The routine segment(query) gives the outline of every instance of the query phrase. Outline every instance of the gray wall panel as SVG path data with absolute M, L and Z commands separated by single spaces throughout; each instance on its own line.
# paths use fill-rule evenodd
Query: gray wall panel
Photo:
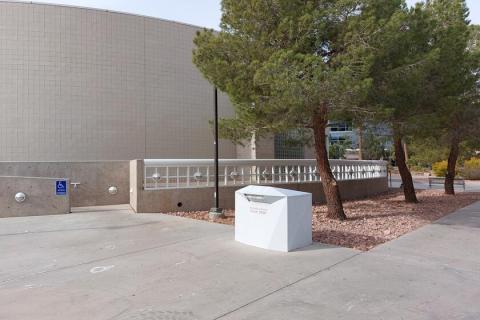
M 212 112 L 212 88 L 192 64 L 193 37 L 199 28 L 178 23 L 133 15 L 83 8 L 4 1 L 0 6 L 0 161 L 52 161 L 125 160 L 140 158 L 202 158 L 212 156 L 212 135 L 208 123 Z M 235 158 L 235 146 L 223 141 L 220 155 L 225 158 Z M 221 115 L 234 115 L 227 97 L 221 96 Z

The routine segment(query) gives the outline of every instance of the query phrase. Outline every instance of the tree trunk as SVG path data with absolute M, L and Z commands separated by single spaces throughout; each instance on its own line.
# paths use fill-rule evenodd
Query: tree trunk
M 360 127 L 359 127 L 357 132 L 358 136 L 358 140 L 359 156 L 359 160 L 363 160 L 364 159 L 363 152 L 363 129 Z
M 332 219 L 345 220 L 346 218 L 344 211 L 339 189 L 337 182 L 332 172 L 329 162 L 326 141 L 326 129 L 328 121 L 327 117 L 328 113 L 327 106 L 322 106 L 314 116 L 313 123 L 316 156 L 317 164 L 324 192 L 328 210 L 327 213 L 327 217 Z
M 447 171 L 445 179 L 445 184 L 444 186 L 445 190 L 445 194 L 452 195 L 456 194 L 455 193 L 454 186 L 454 181 L 456 173 L 456 164 L 458 159 L 459 151 L 459 144 L 458 139 L 454 138 L 453 138 L 451 142 L 449 155 L 448 162 Z
M 412 176 L 410 172 L 406 163 L 404 150 L 401 136 L 395 133 L 394 138 L 395 151 L 396 157 L 396 161 L 402 181 L 405 200 L 408 203 L 417 203 L 418 201 L 416 195 L 414 186 Z
M 407 163 L 409 159 L 408 146 L 406 142 L 403 142 L 403 146 L 405 161 Z

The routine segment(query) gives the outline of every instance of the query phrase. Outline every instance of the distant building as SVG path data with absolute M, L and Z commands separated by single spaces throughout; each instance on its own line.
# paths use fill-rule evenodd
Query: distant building
M 391 130 L 385 125 L 378 125 L 373 126 L 369 125 L 361 132 L 358 128 L 354 128 L 349 122 L 343 121 L 330 121 L 327 129 L 328 145 L 331 146 L 337 144 L 344 144 L 347 148 L 345 155 L 345 158 L 351 160 L 357 160 L 361 158 L 360 153 L 360 148 L 366 146 L 361 144 L 365 144 L 366 134 L 368 132 L 374 134 L 375 138 L 379 138 L 385 140 L 384 146 L 388 151 L 393 147 Z
M 343 143 L 347 142 L 351 144 L 351 148 L 355 149 L 358 148 L 358 137 L 357 133 L 354 129 L 350 123 L 346 122 L 337 121 L 333 121 L 329 123 L 327 130 L 328 139 L 330 144 Z

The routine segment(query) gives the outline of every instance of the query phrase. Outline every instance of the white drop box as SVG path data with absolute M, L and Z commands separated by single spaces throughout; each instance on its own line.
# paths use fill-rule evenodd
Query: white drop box
M 249 186 L 237 191 L 235 195 L 235 240 L 239 242 L 261 248 L 278 251 L 287 252 L 300 248 L 308 246 L 312 244 L 312 195 L 308 193 L 271 187 L 257 186 Z

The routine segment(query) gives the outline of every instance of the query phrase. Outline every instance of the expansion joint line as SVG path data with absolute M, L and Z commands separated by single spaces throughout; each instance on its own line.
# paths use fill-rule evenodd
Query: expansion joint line
M 362 254 L 362 252 L 359 252 L 330 266 L 326 267 L 306 276 L 284 286 L 277 289 L 257 298 L 246 303 L 234 309 L 212 319 L 212 320 L 216 320 L 221 319 L 236 312 L 253 304 L 260 301 L 281 291 L 290 287 L 294 286 L 299 283 L 314 277 L 318 275 L 323 272 L 327 271 Z

